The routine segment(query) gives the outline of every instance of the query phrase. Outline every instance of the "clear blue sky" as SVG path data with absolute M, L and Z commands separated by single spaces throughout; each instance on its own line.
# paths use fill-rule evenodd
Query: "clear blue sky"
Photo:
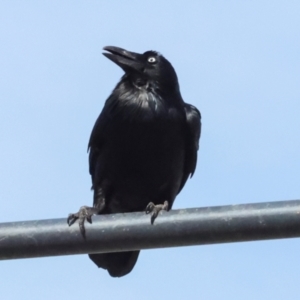
M 101 54 L 102 46 L 113 45 L 137 52 L 156 50 L 165 55 L 176 69 L 185 101 L 196 105 L 203 114 L 203 129 L 197 171 L 176 200 L 174 208 L 194 207 L 268 201 L 300 199 L 300 1 L 143 1 L 1 1 L 0 6 L 0 158 L 0 200 L 1 222 L 65 217 L 82 205 L 92 203 L 86 151 L 90 131 L 106 99 L 122 74 L 121 70 Z M 8 299 L 157 299 L 298 299 L 300 291 L 300 239 L 283 240 L 189 247 L 143 251 L 133 272 L 121 279 L 113 279 L 104 271 L 97 268 L 86 255 L 9 261 L 1 261 L 1 299 Z

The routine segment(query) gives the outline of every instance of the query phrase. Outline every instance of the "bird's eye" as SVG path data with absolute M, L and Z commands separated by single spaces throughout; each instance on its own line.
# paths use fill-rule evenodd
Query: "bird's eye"
M 148 60 L 148 62 L 152 64 L 156 63 L 156 58 L 154 57 L 149 57 Z

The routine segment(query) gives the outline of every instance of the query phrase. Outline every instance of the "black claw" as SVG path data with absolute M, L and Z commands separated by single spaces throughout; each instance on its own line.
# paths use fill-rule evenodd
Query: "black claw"
M 67 221 L 68 225 L 70 226 L 75 223 L 75 221 L 79 219 L 79 225 L 80 231 L 83 237 L 85 238 L 85 229 L 84 222 L 86 221 L 91 224 L 92 222 L 92 216 L 97 213 L 98 213 L 99 210 L 98 209 L 94 207 L 82 206 L 77 213 L 73 214 L 69 214 Z
M 84 218 L 80 218 L 82 219 L 79 219 L 79 226 L 81 234 L 85 240 L 86 237 L 85 234 L 85 228 L 84 223 L 85 219 Z
M 155 205 L 153 202 L 151 202 L 147 205 L 146 210 L 145 209 L 146 214 L 152 213 L 151 216 L 151 224 L 153 225 L 156 218 L 157 218 L 158 214 L 161 210 L 168 210 L 168 201 L 165 201 L 164 204 Z
M 155 220 L 158 215 L 159 211 L 158 210 L 154 210 L 151 216 L 151 220 L 150 218 L 151 222 L 151 225 L 153 225 Z
M 147 214 L 151 213 L 154 209 L 155 208 L 155 204 L 152 202 L 150 202 L 147 206 L 145 212 Z
M 89 215 L 87 216 L 86 217 L 86 221 L 90 223 L 91 225 L 92 223 L 92 218 L 91 217 L 93 216 Z
M 75 223 L 75 221 L 79 218 L 78 214 L 69 214 L 68 219 L 67 217 L 67 222 L 69 226 L 70 226 Z

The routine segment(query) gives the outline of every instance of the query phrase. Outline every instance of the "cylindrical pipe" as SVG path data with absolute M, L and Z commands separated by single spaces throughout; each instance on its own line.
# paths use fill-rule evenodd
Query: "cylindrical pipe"
M 66 218 L 58 219 L 5 223 L 0 223 L 0 260 L 76 254 L 113 252 L 144 249 L 221 243 L 285 238 L 300 237 L 300 200 L 293 201 L 286 201 L 225 206 L 173 210 L 169 212 L 161 212 L 155 221 L 154 225 L 150 225 L 150 217 L 144 213 L 135 213 L 93 216 L 93 224 L 85 223 L 86 231 L 86 240 L 81 236 L 77 222 L 70 227 L 67 225 Z

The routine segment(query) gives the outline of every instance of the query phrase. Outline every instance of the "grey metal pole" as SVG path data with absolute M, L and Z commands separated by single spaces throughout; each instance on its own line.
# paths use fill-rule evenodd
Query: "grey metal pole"
M 160 213 L 154 224 L 150 225 L 150 216 L 143 213 L 120 214 L 93 216 L 93 224 L 86 223 L 86 240 L 81 236 L 77 222 L 69 228 L 65 218 L 59 219 L 5 223 L 0 223 L 0 260 L 11 259 L 90 253 L 113 252 L 143 249 L 196 245 L 233 242 L 300 237 L 300 200 L 293 201 L 287 201 L 247 204 L 227 206 L 198 208 L 175 210 Z

